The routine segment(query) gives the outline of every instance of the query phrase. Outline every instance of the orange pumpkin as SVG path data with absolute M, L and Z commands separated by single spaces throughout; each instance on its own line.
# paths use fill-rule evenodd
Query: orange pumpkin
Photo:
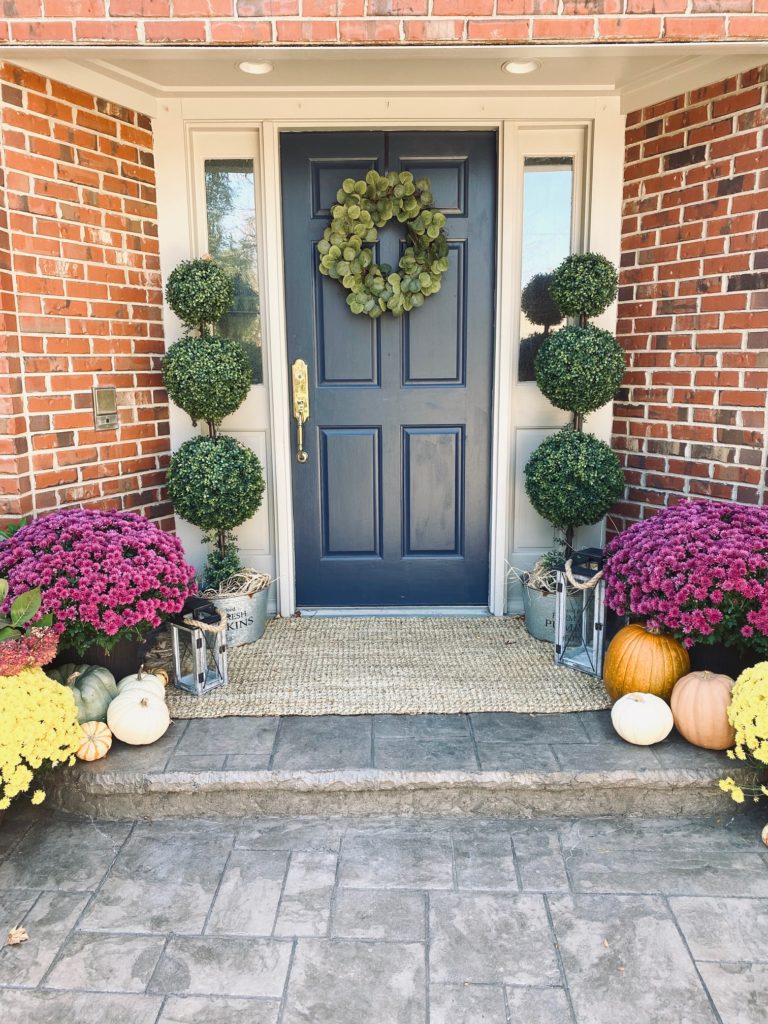
M 690 743 L 706 749 L 723 750 L 733 746 L 735 741 L 735 731 L 728 721 L 727 710 L 730 703 L 734 681 L 730 676 L 704 671 L 695 671 L 684 676 L 675 684 L 671 698 L 671 706 L 676 728 Z
M 687 651 L 679 641 L 668 635 L 652 633 L 637 623 L 622 628 L 612 640 L 606 653 L 603 671 L 604 684 L 609 695 L 614 702 L 627 693 L 640 692 L 651 693 L 669 702 L 673 688 L 678 679 L 690 670 L 690 659 Z
M 100 721 L 89 721 L 81 724 L 82 740 L 76 752 L 76 757 L 81 760 L 92 761 L 102 758 L 107 754 L 112 744 L 112 733 L 106 724 Z

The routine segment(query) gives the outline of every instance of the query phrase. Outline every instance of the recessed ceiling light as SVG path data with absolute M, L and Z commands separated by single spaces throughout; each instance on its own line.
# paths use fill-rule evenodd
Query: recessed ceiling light
M 273 64 L 267 61 L 241 62 L 237 65 L 240 71 L 250 75 L 263 75 L 268 74 L 273 71 Z
M 536 60 L 530 60 L 514 60 L 506 62 L 502 65 L 502 69 L 509 74 L 518 75 L 523 75 L 531 73 L 541 68 L 541 62 Z

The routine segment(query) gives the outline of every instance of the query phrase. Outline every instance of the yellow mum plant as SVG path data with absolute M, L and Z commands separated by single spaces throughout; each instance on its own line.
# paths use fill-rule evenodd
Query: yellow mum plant
M 768 773 L 768 660 L 743 671 L 734 685 L 728 712 L 728 718 L 736 733 L 734 749 L 728 751 L 728 756 L 732 759 L 748 762 L 757 769 L 754 786 L 745 788 L 757 799 L 762 795 L 768 795 L 768 787 L 762 785 L 760 777 Z M 720 782 L 720 788 L 729 793 L 736 802 L 744 802 L 746 790 L 729 777 Z
M 71 689 L 48 679 L 40 667 L 26 667 L 13 676 L 0 676 L 0 810 L 7 809 L 14 798 L 30 790 L 36 774 L 42 769 L 71 760 L 81 741 L 81 730 L 77 720 L 77 713 Z M 31 803 L 38 804 L 44 800 L 45 792 L 36 787 L 31 794 Z

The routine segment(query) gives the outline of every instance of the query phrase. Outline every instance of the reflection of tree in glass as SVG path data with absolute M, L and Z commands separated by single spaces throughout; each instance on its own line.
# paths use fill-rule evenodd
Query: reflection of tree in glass
M 551 327 L 555 326 L 563 320 L 563 315 L 551 296 L 550 291 L 552 273 L 541 273 L 533 276 L 523 289 L 521 296 L 521 309 L 530 324 L 544 328 L 543 332 L 537 332 L 522 340 L 520 344 L 519 367 L 518 375 L 520 381 L 535 381 L 535 358 Z
M 219 323 L 220 333 L 244 345 L 251 361 L 254 384 L 263 381 L 262 365 L 260 303 L 257 274 L 257 236 L 255 212 L 253 205 L 253 173 L 248 161 L 207 161 L 205 179 L 209 252 L 223 267 L 233 281 L 234 297 L 232 308 Z

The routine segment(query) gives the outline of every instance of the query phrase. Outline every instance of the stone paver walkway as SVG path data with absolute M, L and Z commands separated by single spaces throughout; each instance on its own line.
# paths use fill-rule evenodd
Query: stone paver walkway
M 0 923 L 5 929 L 22 924 L 30 941 L 0 951 L 0 1020 L 27 1024 L 445 1024 L 763 1024 L 768 996 L 768 853 L 758 837 L 762 818 L 754 812 L 716 819 L 597 819 L 557 820 L 266 818 L 102 822 L 28 809 L 5 818 L 0 828 Z

